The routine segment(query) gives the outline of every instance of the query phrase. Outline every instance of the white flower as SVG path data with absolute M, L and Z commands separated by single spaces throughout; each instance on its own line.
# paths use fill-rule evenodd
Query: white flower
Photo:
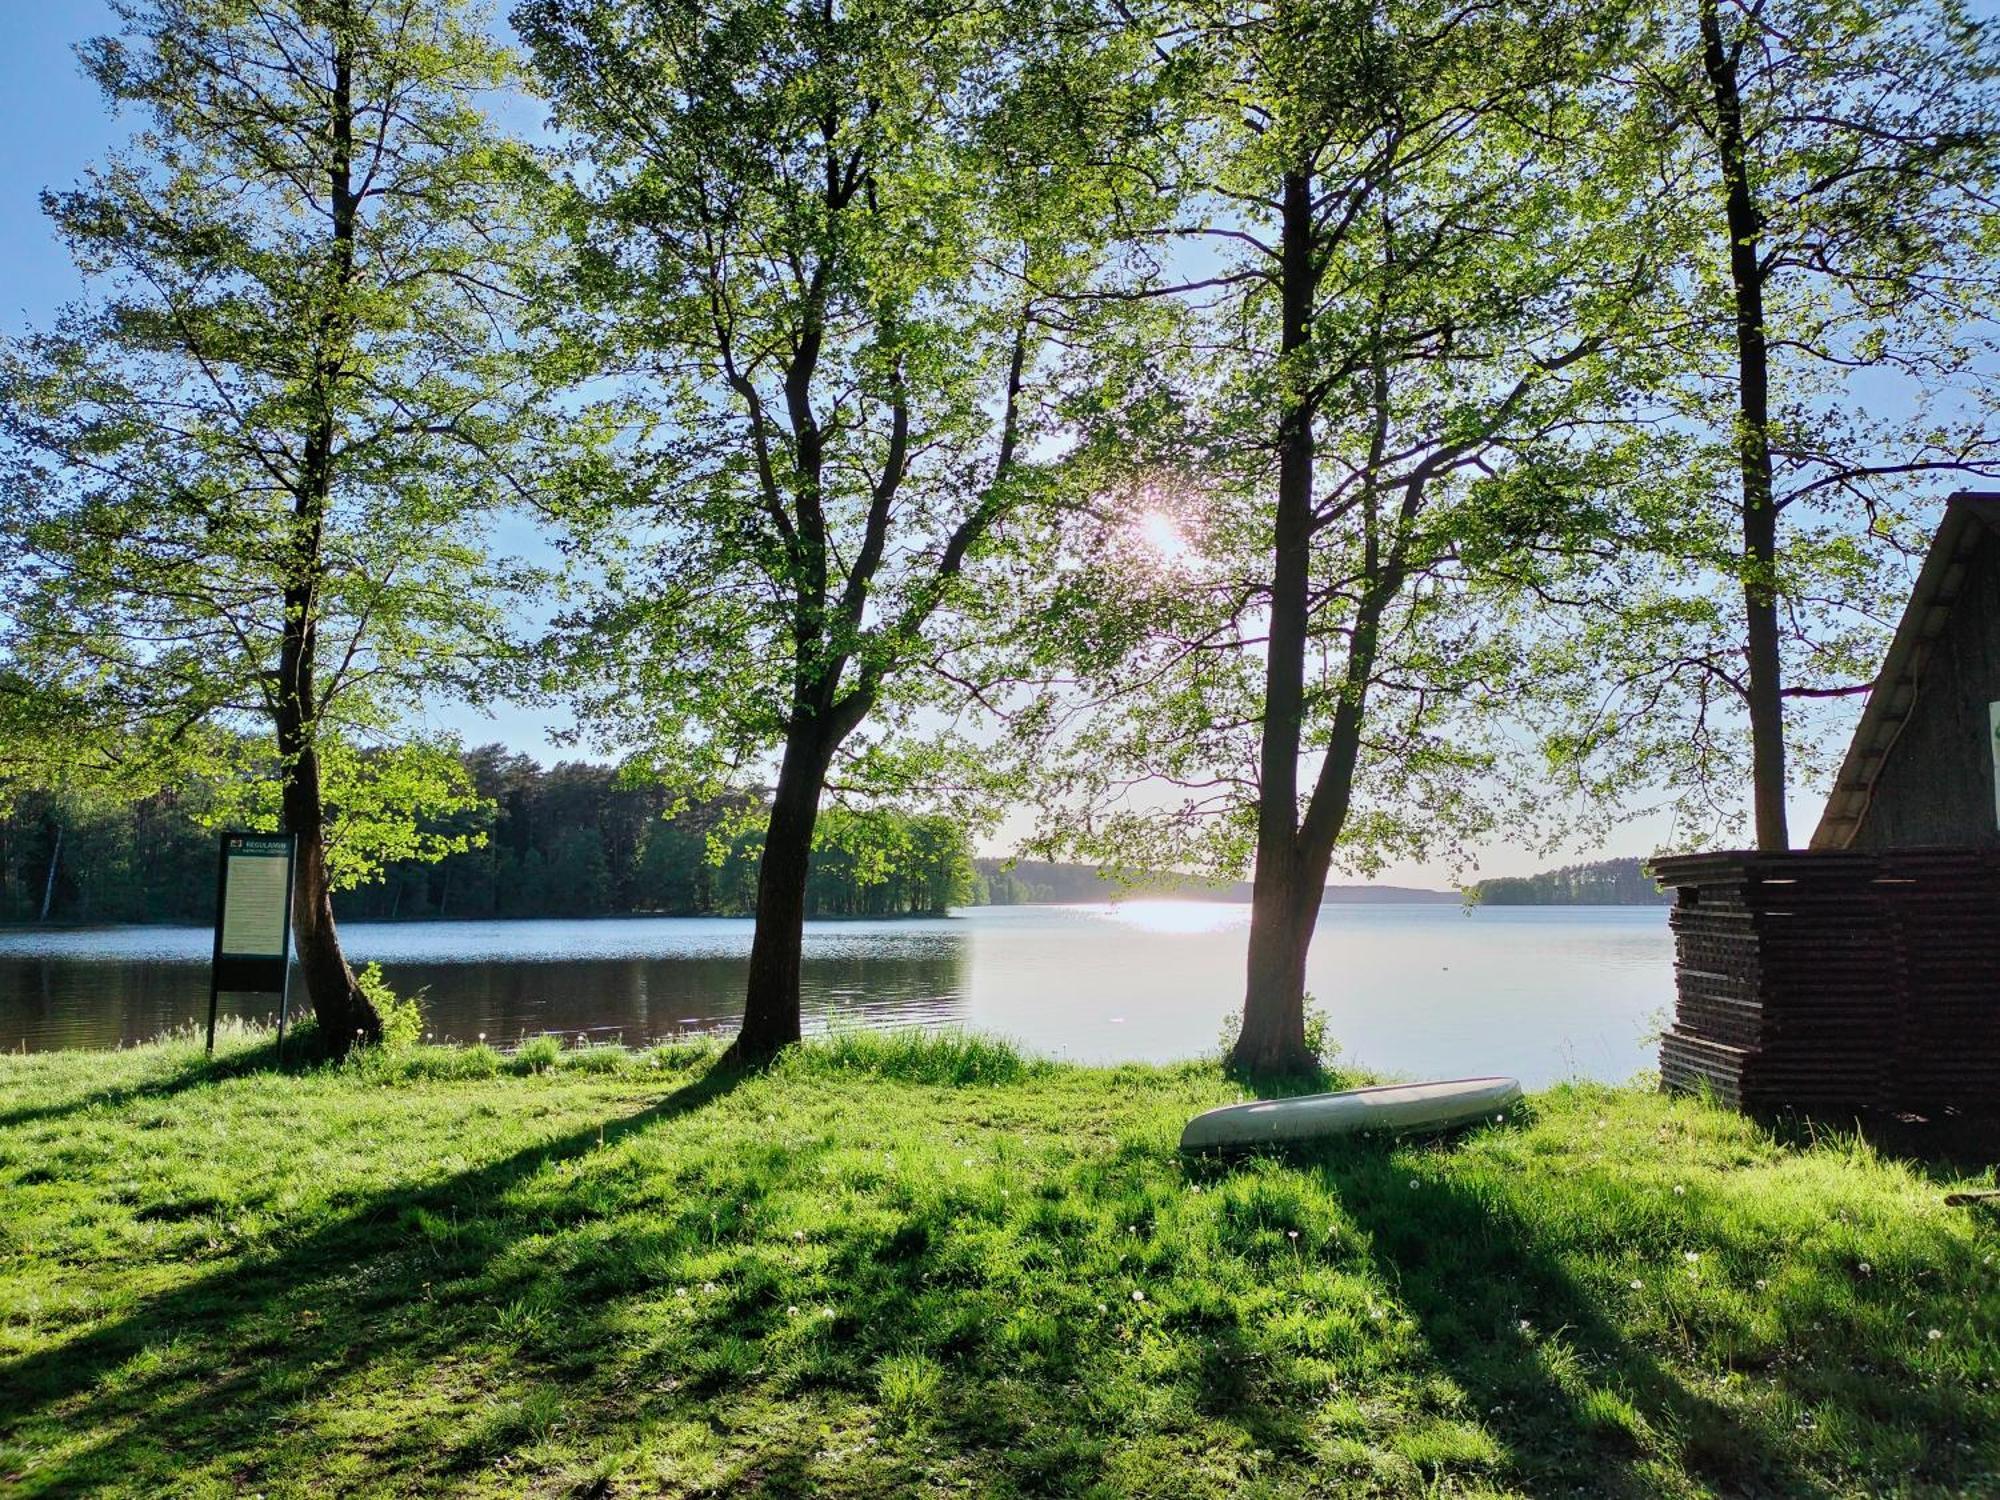
M 1135 1303 L 1143 1303 L 1145 1299 L 1144 1291 L 1135 1289 L 1131 1294 L 1131 1300 Z
M 1685 1196 L 1686 1188 L 1680 1184 L 1675 1184 L 1673 1190 L 1675 1196 Z
M 1770 1282 L 1765 1278 L 1757 1278 L 1755 1284 L 1758 1289 L 1763 1290 L 1768 1288 Z
M 1296 1243 L 1299 1237 L 1299 1232 L 1295 1229 L 1287 1231 L 1288 1238 Z
M 1531 1320 L 1523 1318 L 1519 1320 L 1519 1331 L 1524 1335 L 1532 1332 L 1533 1326 Z
M 1690 1263 L 1696 1263 L 1700 1258 L 1699 1253 L 1695 1251 L 1689 1250 L 1684 1253 L 1684 1259 Z
M 1637 1291 L 1642 1289 L 1642 1283 L 1639 1279 L 1634 1279 L 1629 1282 L 1629 1289 Z
M 1930 1328 L 1927 1335 L 1927 1339 L 1934 1342 L 1943 1339 L 1943 1334 L 1941 1330 L 1937 1328 Z
M 1411 1179 L 1408 1185 L 1411 1190 L 1417 1190 L 1420 1186 L 1418 1179 Z
M 800 1311 L 797 1305 L 790 1305 L 787 1309 L 787 1316 L 796 1317 Z
M 1857 1269 L 1860 1274 L 1864 1276 L 1872 1275 L 1872 1266 L 1868 1261 L 1863 1261 L 1858 1264 Z

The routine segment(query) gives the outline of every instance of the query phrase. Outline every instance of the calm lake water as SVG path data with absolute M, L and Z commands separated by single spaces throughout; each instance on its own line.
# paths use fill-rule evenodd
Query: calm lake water
M 1507 1071 L 1535 1087 L 1575 1075 L 1618 1082 L 1655 1063 L 1646 1034 L 1672 999 L 1671 946 L 1664 908 L 1485 908 L 1414 904 L 1325 907 L 1311 955 L 1308 986 L 1327 1010 L 1347 1061 L 1391 1074 L 1444 1076 Z M 1038 1052 L 1084 1061 L 1175 1060 L 1214 1051 L 1225 1014 L 1239 1007 L 1249 909 L 1230 904 L 1134 901 L 1115 906 L 972 908 L 943 919 L 809 924 L 803 965 L 807 1024 L 956 1025 L 1003 1034 Z M 638 1042 L 730 1027 L 739 1013 L 751 925 L 747 919 L 636 919 L 348 925 L 342 932 L 351 959 L 378 961 L 398 991 L 422 990 L 437 1036 L 508 1044 L 544 1031 Z M 211 933 L 203 927 L 0 932 L 0 1049 L 114 1046 L 146 1039 L 205 1015 Z M 225 1013 L 264 1016 L 271 1000 L 224 998 Z

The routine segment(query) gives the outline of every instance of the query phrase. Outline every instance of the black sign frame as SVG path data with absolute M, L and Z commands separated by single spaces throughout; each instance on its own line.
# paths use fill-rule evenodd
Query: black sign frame
M 226 830 L 220 834 L 206 1051 L 213 1056 L 220 992 L 279 994 L 278 1058 L 282 1062 L 288 1015 L 292 940 L 292 914 L 295 897 L 297 839 L 295 834 Z M 223 945 L 228 893 L 230 859 L 243 853 L 248 844 L 267 857 L 282 857 L 285 863 L 281 950 L 278 956 L 225 953 Z

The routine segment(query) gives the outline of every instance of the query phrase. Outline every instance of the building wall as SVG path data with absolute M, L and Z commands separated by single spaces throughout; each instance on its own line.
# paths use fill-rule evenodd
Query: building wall
M 2000 847 L 1990 704 L 2000 701 L 2000 533 L 1983 527 L 1983 538 L 1943 633 L 1928 658 L 1911 715 L 1889 752 L 1851 847 L 1873 849 L 1936 845 Z

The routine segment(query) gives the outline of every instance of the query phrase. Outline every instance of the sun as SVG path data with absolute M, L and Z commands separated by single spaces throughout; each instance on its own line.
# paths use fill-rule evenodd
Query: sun
M 1161 564 L 1172 565 L 1184 560 L 1192 550 L 1191 543 L 1173 516 L 1158 508 L 1149 508 L 1139 513 L 1132 524 L 1137 545 Z

